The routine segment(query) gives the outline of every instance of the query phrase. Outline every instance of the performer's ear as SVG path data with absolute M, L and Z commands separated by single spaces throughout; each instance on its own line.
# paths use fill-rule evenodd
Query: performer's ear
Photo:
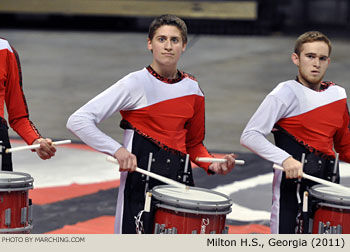
M 299 67 L 299 57 L 296 53 L 292 53 L 291 58 L 294 64 Z

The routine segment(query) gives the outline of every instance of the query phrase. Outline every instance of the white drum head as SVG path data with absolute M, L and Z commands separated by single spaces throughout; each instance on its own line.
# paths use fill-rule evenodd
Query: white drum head
M 169 185 L 163 185 L 154 187 L 151 192 L 154 198 L 161 202 L 160 205 L 165 208 L 179 210 L 187 212 L 196 212 L 200 213 L 205 212 L 212 212 L 212 214 L 221 213 L 227 213 L 231 212 L 231 208 L 232 202 L 230 198 L 224 194 L 203 188 L 191 187 L 187 189 L 179 188 Z
M 342 205 L 350 205 L 350 190 L 343 190 L 336 188 L 324 185 L 314 185 L 309 191 L 309 192 L 312 196 L 325 201 Z
M 33 179 L 30 175 L 26 173 L 16 172 L 0 171 L 0 191 L 4 191 L 21 190 L 27 190 L 33 188 Z
M 205 191 L 206 190 L 200 190 L 189 187 L 189 189 L 185 189 L 174 187 L 159 187 L 154 190 L 159 194 L 165 195 L 167 196 L 174 197 L 180 200 L 189 200 L 203 202 L 218 202 L 227 201 L 227 196 L 221 195 L 214 192 L 210 192 L 209 190 Z
M 8 180 L 12 181 L 10 180 L 21 179 L 25 177 L 24 175 L 20 174 L 13 172 L 0 172 L 0 180 Z

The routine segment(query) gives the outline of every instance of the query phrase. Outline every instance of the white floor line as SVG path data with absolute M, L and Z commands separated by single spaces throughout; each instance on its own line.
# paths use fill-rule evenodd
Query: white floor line
M 212 190 L 222 193 L 226 195 L 230 195 L 246 189 L 253 188 L 259 185 L 272 184 L 273 174 L 268 172 L 267 174 L 261 175 L 251 178 L 225 185 L 214 188 Z M 232 208 L 232 212 L 227 215 L 227 219 L 241 221 L 248 221 L 269 220 L 270 216 L 270 212 L 260 210 L 256 210 L 252 209 L 233 203 Z

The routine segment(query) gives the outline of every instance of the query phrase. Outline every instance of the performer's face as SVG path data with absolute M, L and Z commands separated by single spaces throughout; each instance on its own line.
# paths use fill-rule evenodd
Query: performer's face
M 330 62 L 329 53 L 329 47 L 325 42 L 321 41 L 314 41 L 316 42 L 311 42 L 303 44 L 300 54 L 299 56 L 295 53 L 292 54 L 292 58 L 293 62 L 297 65 L 299 69 L 298 76 L 301 83 L 309 87 L 314 89 L 318 89 L 321 82 L 325 74 L 327 69 Z
M 159 66 L 170 67 L 176 67 L 179 59 L 181 55 L 185 50 L 186 46 L 183 42 L 180 30 L 176 26 L 170 25 L 163 25 L 157 29 L 152 40 L 148 40 L 148 49 L 153 52 L 153 62 Z

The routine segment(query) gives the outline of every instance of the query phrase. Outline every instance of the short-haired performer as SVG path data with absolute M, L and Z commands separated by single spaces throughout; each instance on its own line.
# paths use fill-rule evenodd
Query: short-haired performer
M 285 173 L 279 170 L 274 170 L 273 189 L 273 198 L 270 227 L 272 233 L 295 233 L 298 227 L 300 206 L 298 198 L 303 200 L 302 192 L 315 184 L 311 181 L 302 179 L 298 184 L 296 178 L 301 178 L 303 171 L 307 174 L 328 180 L 334 178 L 339 183 L 339 173 L 334 171 L 335 150 L 339 155 L 339 159 L 350 163 L 350 147 L 349 114 L 345 89 L 332 82 L 322 80 L 330 63 L 331 43 L 327 36 L 317 31 L 311 31 L 303 34 L 296 40 L 294 52 L 290 57 L 298 69 L 298 74 L 295 80 L 289 80 L 281 83 L 270 93 L 266 97 L 248 123 L 241 136 L 241 144 L 262 157 L 284 167 Z M 270 132 L 274 133 L 275 145 L 269 142 L 266 137 Z M 300 163 L 303 152 L 306 158 L 305 164 Z
M 223 163 L 206 163 L 196 162 L 196 157 L 212 157 L 203 144 L 205 133 L 205 115 L 204 96 L 195 78 L 189 74 L 178 70 L 177 65 L 181 55 L 185 51 L 187 42 L 187 28 L 183 20 L 173 15 L 163 15 L 156 18 L 151 24 L 149 28 L 147 47 L 153 54 L 153 60 L 151 64 L 143 69 L 129 74 L 90 101 L 73 114 L 68 120 L 67 127 L 83 141 L 97 150 L 109 154 L 117 159 L 120 166 L 121 176 L 116 213 L 115 233 L 136 233 L 137 226 L 135 220 L 144 207 L 146 182 L 140 173 L 134 172 L 137 166 L 147 170 L 150 153 L 152 153 L 151 168 L 152 172 L 188 185 L 194 186 L 191 167 L 188 174 L 184 173 L 186 154 L 190 154 L 190 159 L 209 173 L 225 174 L 231 171 L 234 166 L 235 154 L 229 154 L 224 157 L 228 161 Z M 121 126 L 125 131 L 122 145 L 99 130 L 96 125 L 116 112 L 120 112 L 122 116 Z M 146 217 L 143 223 L 143 232 L 148 233 L 153 233 L 152 211 L 149 222 Z M 162 183 L 157 180 L 151 178 L 147 185 L 149 189 Z

